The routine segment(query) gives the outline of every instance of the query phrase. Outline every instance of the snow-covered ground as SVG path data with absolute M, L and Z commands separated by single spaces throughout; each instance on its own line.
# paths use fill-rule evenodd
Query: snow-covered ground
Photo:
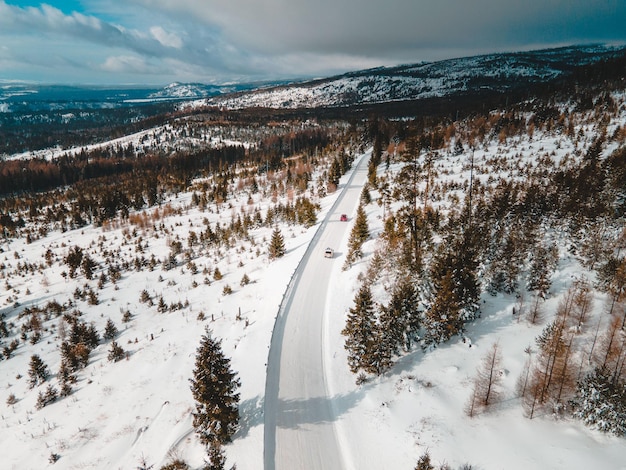
M 181 262 L 175 269 L 164 270 L 159 262 L 153 270 L 125 271 L 118 283 L 106 282 L 102 289 L 79 273 L 76 279 L 65 278 L 63 258 L 73 246 L 80 246 L 102 265 L 105 250 L 121 261 L 154 254 L 161 261 L 169 252 L 172 239 L 186 246 L 190 231 L 202 232 L 205 218 L 212 224 L 225 224 L 240 212 L 268 206 L 257 194 L 250 205 L 247 194 L 205 212 L 191 206 L 191 193 L 182 193 L 168 202 L 175 211 L 155 223 L 159 230 L 124 225 L 53 232 L 29 244 L 23 239 L 2 242 L 0 258 L 3 289 L 0 293 L 0 311 L 8 322 L 18 323 L 16 301 L 22 306 L 44 305 L 47 301 L 74 302 L 87 322 L 93 322 L 100 333 L 110 317 L 121 331 L 116 340 L 128 353 L 128 359 L 113 364 L 107 361 L 109 341 L 94 349 L 88 366 L 79 373 L 73 394 L 37 411 L 36 397 L 49 383 L 58 386 L 56 377 L 60 362 L 57 337 L 62 334 L 59 317 L 45 322 L 41 340 L 34 345 L 23 341 L 10 359 L 0 361 L 0 437 L 3 469 L 132 469 L 145 462 L 158 468 L 179 456 L 196 469 L 202 467 L 205 451 L 193 434 L 191 415 L 194 404 L 189 387 L 196 350 L 206 326 L 221 340 L 223 349 L 241 380 L 241 428 L 226 449 L 229 465 L 236 463 L 238 470 L 255 470 L 263 467 L 265 373 L 271 336 L 278 309 L 290 279 L 317 229 L 280 225 L 288 253 L 278 260 L 268 261 L 267 252 L 271 229 L 253 229 L 251 239 L 198 255 L 191 263 Z M 544 305 L 546 320 L 541 325 L 531 325 L 511 313 L 518 300 L 513 296 L 484 294 L 480 319 L 469 325 L 463 342 L 459 336 L 433 350 L 417 351 L 401 358 L 389 372 L 358 387 L 348 369 L 341 331 L 367 262 L 377 246 L 376 236 L 382 229 L 383 208 L 374 203 L 366 207 L 372 238 L 364 245 L 365 259 L 346 271 L 341 270 L 347 239 L 337 247 L 327 295 L 325 364 L 335 413 L 334 424 L 347 469 L 413 469 L 417 458 L 427 450 L 435 462 L 457 468 L 466 463 L 478 469 L 626 469 L 626 440 L 588 429 L 569 417 L 548 415 L 526 418 L 514 388 L 527 356 L 523 350 L 532 345 L 574 278 L 594 278 L 561 244 L 561 259 L 552 280 L 551 296 Z M 486 145 L 474 153 L 475 166 L 493 170 L 489 159 L 503 152 L 509 161 L 530 162 L 545 154 L 557 159 L 577 154 L 574 144 L 553 133 L 536 133 L 534 137 Z M 503 399 L 492 409 L 471 419 L 463 412 L 478 365 L 495 340 L 502 348 Z M 469 154 L 448 154 L 436 162 L 441 180 L 467 180 Z M 28 364 L 32 354 L 38 354 L 52 371 L 48 383 L 28 389 Z M 83 289 L 86 283 L 98 294 L 99 304 L 94 306 L 72 297 L 76 288 Z M 605 297 L 597 292 L 590 324 L 595 327 L 604 306 Z M 339 192 L 320 200 L 319 222 L 327 216 Z M 167 305 L 180 303 L 181 307 L 159 314 L 156 303 L 161 295 Z M 140 302 L 141 291 L 149 292 L 156 305 Z M 44 254 L 49 248 L 53 254 L 52 267 L 45 267 Z M 120 319 L 127 310 L 133 317 L 125 325 Z M 11 393 L 18 400 L 14 405 L 4 404 Z M 61 456 L 57 463 L 48 463 L 51 453 Z M 212 274 L 217 267 L 224 276 L 218 280 Z M 453 206 L 453 199 L 441 202 L 443 208 Z M 223 295 L 226 284 L 234 290 L 230 295 Z M 239 285 L 245 273 L 252 282 Z M 342 177 L 340 192 L 350 175 Z

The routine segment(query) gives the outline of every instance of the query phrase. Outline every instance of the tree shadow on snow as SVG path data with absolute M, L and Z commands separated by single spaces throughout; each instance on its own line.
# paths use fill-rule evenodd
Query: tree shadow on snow
M 245 400 L 240 403 L 239 408 L 240 419 L 239 422 L 239 428 L 234 438 L 241 438 L 246 437 L 252 428 L 257 426 L 263 424 L 264 410 L 264 400 L 258 396 L 251 399 Z
M 317 397 L 306 399 L 279 399 L 277 405 L 278 409 L 275 418 L 276 426 L 279 427 L 293 429 L 299 429 L 302 425 L 330 423 L 356 406 L 366 393 L 364 389 L 370 386 L 364 386 L 346 394 L 329 397 Z

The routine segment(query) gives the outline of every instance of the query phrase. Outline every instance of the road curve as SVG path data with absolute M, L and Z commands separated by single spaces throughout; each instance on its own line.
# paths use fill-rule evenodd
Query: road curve
M 335 432 L 334 423 L 335 419 L 332 403 L 333 397 L 329 396 L 324 365 L 325 348 L 324 327 L 324 318 L 330 274 L 336 263 L 343 263 L 343 254 L 337 251 L 352 223 L 362 189 L 367 177 L 368 153 L 358 159 L 356 165 L 342 191 L 318 229 L 293 276 L 284 297 L 274 326 L 268 360 L 264 409 L 264 470 L 271 470 L 337 470 L 346 468 Z M 323 257 L 326 246 L 335 249 L 335 256 L 331 259 Z M 338 219 L 342 213 L 348 214 L 349 223 L 342 222 Z

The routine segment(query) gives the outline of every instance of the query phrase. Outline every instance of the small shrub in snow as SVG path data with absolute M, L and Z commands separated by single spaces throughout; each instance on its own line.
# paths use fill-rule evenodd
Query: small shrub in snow
M 188 464 L 182 460 L 180 459 L 176 459 L 172 461 L 172 462 L 161 467 L 160 470 L 187 470 L 190 468 Z
M 369 380 L 366 374 L 362 372 L 358 374 L 356 380 L 356 385 L 360 386 L 361 385 L 368 382 Z
M 140 298 L 140 302 L 143 303 L 151 304 L 152 300 L 150 295 L 148 291 L 145 289 L 141 291 Z
M 122 318 L 122 322 L 125 323 L 127 323 L 131 321 L 132 317 L 132 315 L 129 310 L 126 310 L 123 314 Z
M 7 399 L 6 403 L 7 403 L 8 406 L 13 405 L 17 403 L 17 399 L 15 395 L 14 394 L 10 394 Z
M 431 459 L 430 456 L 428 452 L 425 452 L 418 460 L 416 465 L 415 470 L 435 470 L 435 466 L 431 463 Z
M 118 345 L 115 341 L 113 341 L 109 350 L 108 359 L 109 361 L 113 362 L 117 362 L 124 358 L 125 356 L 125 352 L 122 347 Z

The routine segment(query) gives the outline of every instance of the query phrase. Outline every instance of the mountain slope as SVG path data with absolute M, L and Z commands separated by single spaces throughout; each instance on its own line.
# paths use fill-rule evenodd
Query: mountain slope
M 515 89 L 537 83 L 543 83 L 568 75 L 578 66 L 585 65 L 622 54 L 625 49 L 605 46 L 578 46 L 529 52 L 495 54 L 386 68 L 379 68 L 349 73 L 335 77 L 227 96 L 214 97 L 208 100 L 208 104 L 235 109 L 253 107 L 282 108 L 305 108 L 347 106 L 448 96 L 463 93 L 471 93 L 483 90 L 502 91 Z

